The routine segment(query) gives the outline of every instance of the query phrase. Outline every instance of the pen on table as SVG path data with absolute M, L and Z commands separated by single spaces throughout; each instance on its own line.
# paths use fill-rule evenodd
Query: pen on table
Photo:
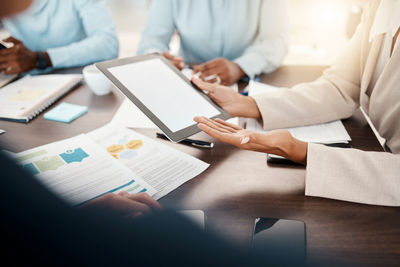
M 213 143 L 197 140 L 189 139 L 185 139 L 180 142 L 181 143 L 188 144 L 196 147 L 205 148 L 213 148 L 214 146 L 214 144 Z M 160 133 L 156 133 L 157 138 L 160 138 L 166 140 L 170 140 L 164 135 L 166 134 Z

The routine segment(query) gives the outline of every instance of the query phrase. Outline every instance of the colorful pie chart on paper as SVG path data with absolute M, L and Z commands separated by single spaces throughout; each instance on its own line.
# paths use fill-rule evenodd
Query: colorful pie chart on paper
M 124 146 L 128 149 L 135 150 L 137 150 L 143 146 L 143 144 L 142 140 L 133 140 L 129 142 Z

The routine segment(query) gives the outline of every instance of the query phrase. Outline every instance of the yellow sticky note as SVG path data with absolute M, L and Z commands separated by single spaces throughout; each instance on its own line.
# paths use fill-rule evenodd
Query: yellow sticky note
M 12 97 L 12 101 L 21 101 L 28 102 L 33 101 L 40 97 L 41 96 L 47 91 L 43 90 L 31 90 L 27 89 L 25 90 L 20 90 L 17 94 Z

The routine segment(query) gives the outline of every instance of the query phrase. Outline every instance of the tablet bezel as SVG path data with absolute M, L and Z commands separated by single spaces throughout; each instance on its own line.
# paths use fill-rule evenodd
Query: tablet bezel
M 219 111 L 219 114 L 211 118 L 212 119 L 219 118 L 225 120 L 231 118 L 231 115 L 214 102 L 211 98 L 195 85 L 172 64 L 160 54 L 150 54 L 146 55 L 101 62 L 94 64 L 118 89 L 131 101 L 156 125 L 157 125 L 162 132 L 173 142 L 177 143 L 197 133 L 201 132 L 196 123 L 190 126 L 175 132 L 171 131 L 154 113 L 150 110 L 127 88 L 108 70 L 111 68 L 154 59 L 159 59 L 164 63 L 182 79 L 194 89 L 198 93 Z

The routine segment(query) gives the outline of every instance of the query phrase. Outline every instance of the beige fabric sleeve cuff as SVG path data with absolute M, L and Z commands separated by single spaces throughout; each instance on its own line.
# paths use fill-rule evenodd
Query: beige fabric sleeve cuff
M 308 144 L 307 167 L 305 185 L 305 194 L 308 196 L 314 196 L 374 205 L 393 206 L 400 206 L 400 185 L 399 181 L 400 165 L 400 155 L 382 152 L 367 152 L 355 149 L 334 148 L 316 144 Z

